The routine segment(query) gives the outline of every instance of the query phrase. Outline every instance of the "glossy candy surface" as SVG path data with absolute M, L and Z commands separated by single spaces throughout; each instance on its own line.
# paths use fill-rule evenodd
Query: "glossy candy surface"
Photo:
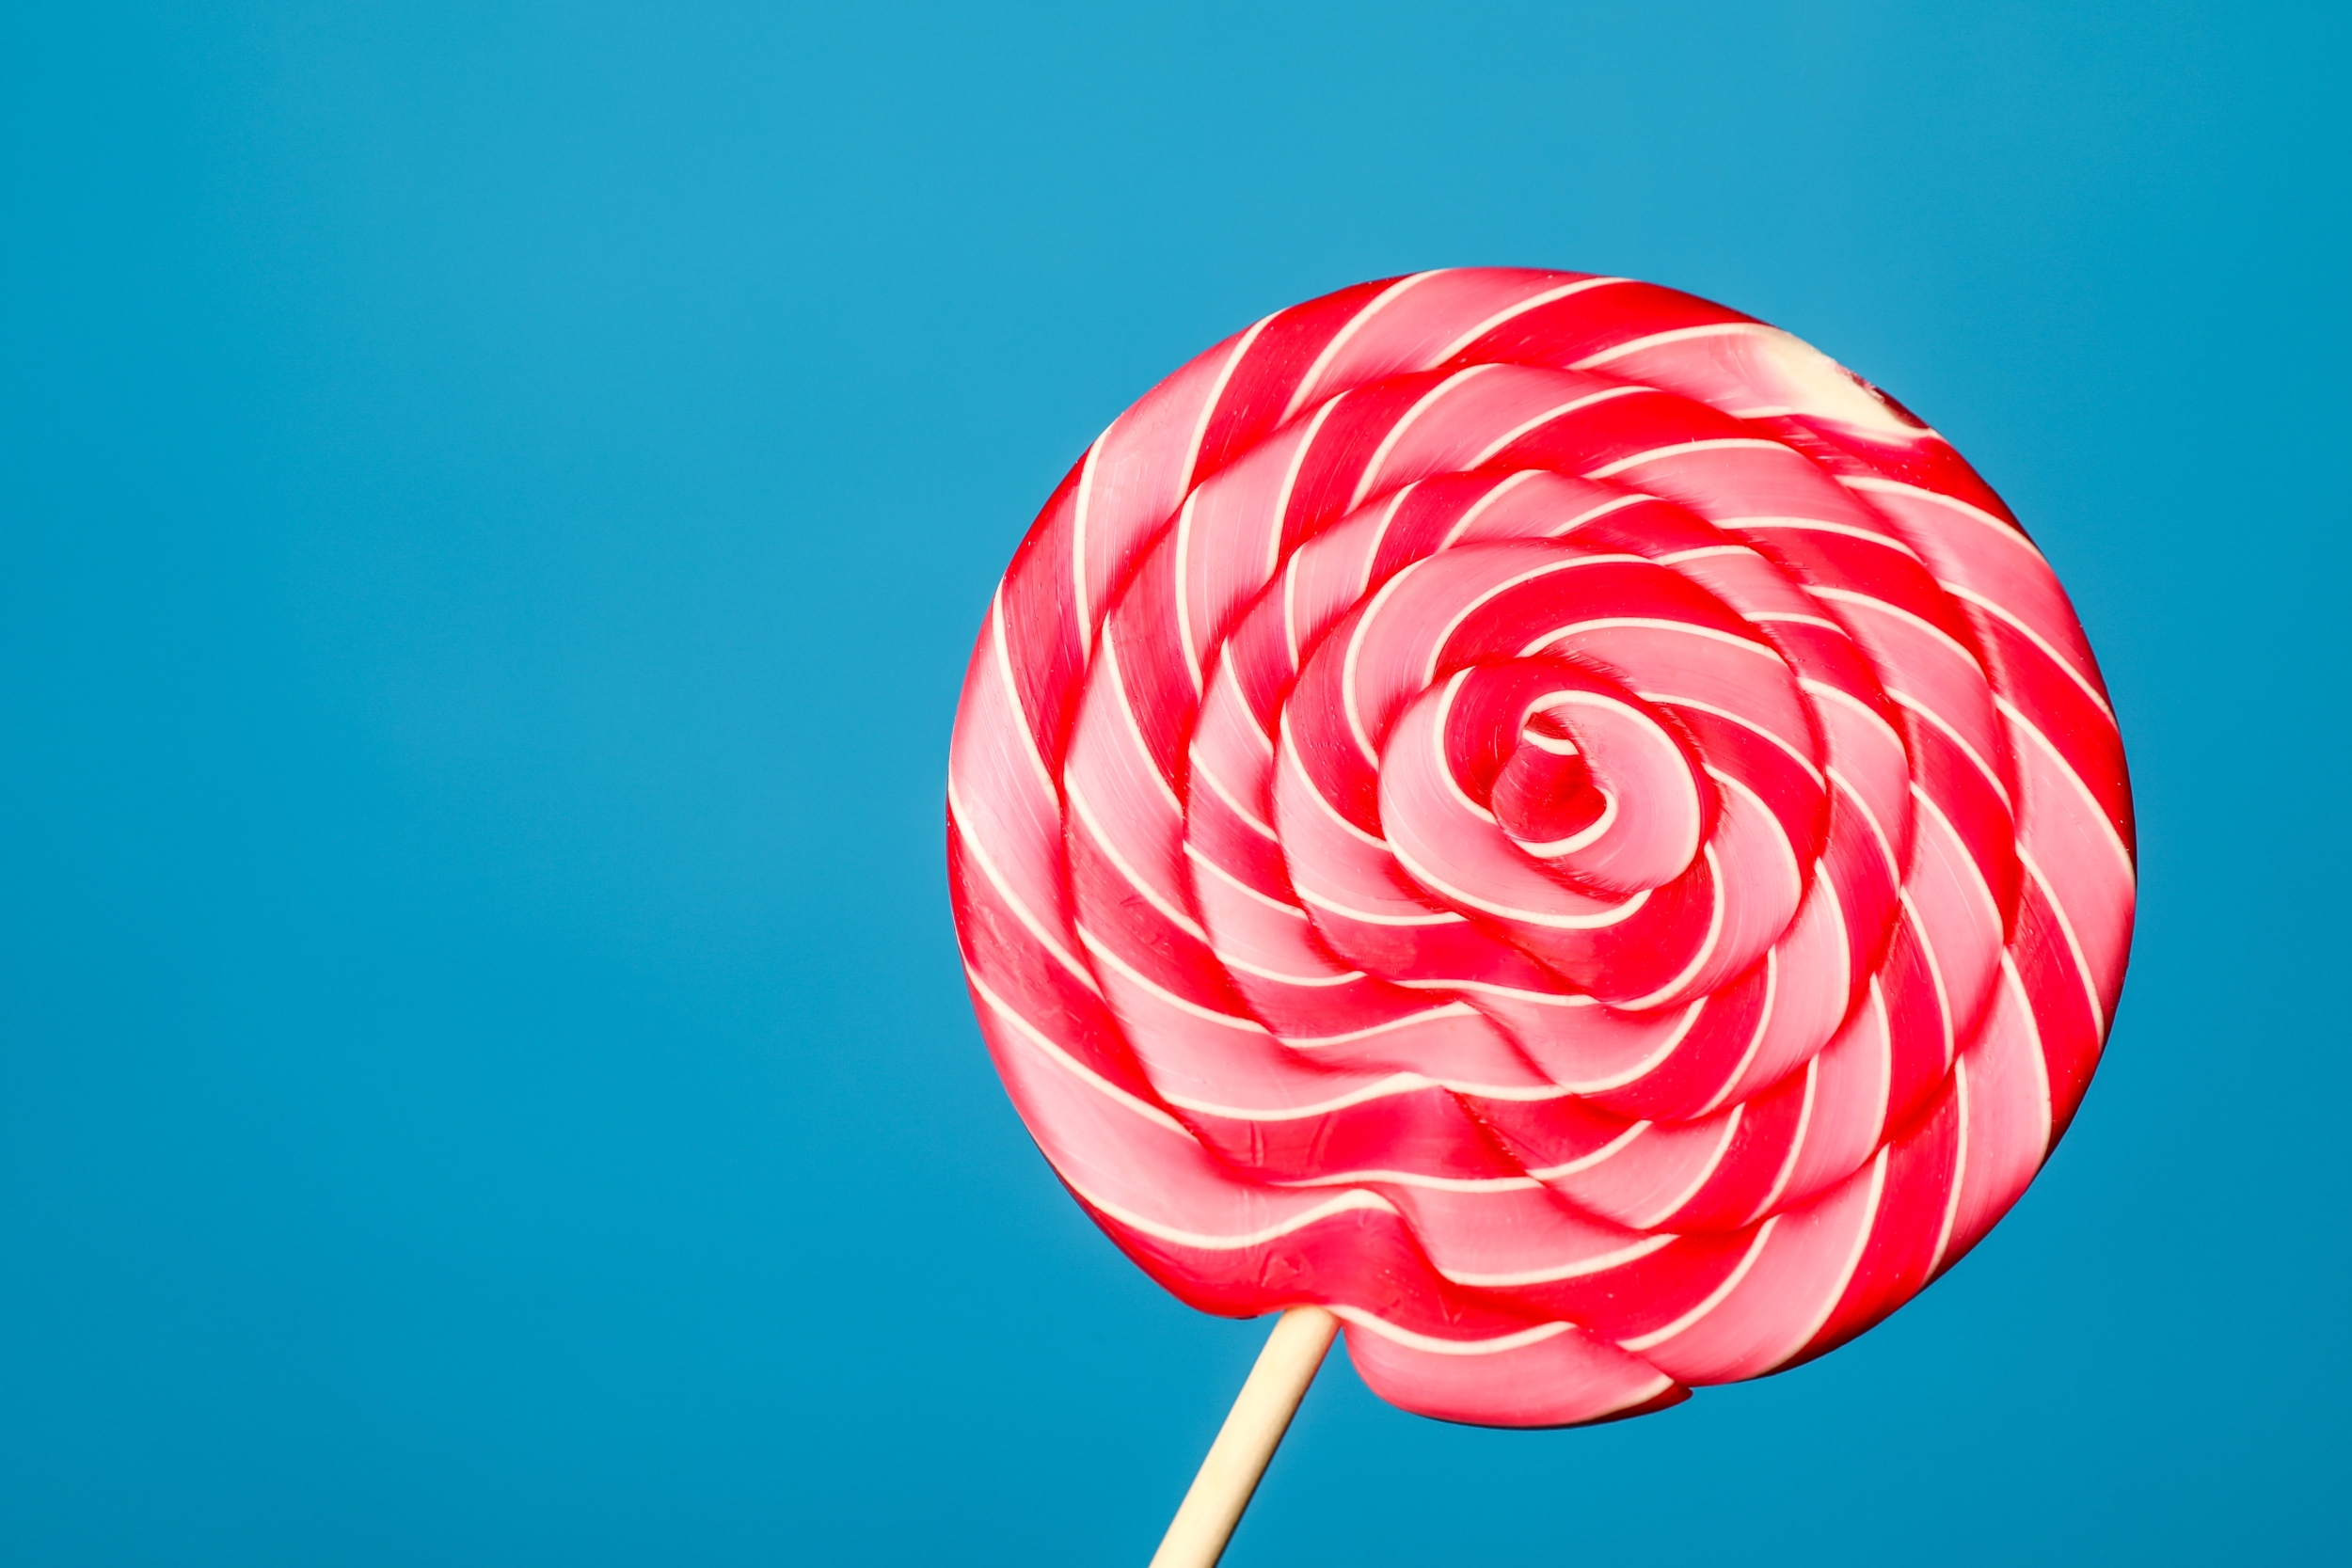
M 1479 268 L 1363 284 L 1273 315 L 1190 362 L 1112 422 L 1050 499 L 1009 567 L 977 643 L 956 727 L 949 786 L 949 877 L 981 1030 L 1022 1117 L 1068 1188 L 1135 1261 L 1192 1306 L 1227 1315 L 1329 1305 L 1369 1385 L 1406 1410 L 1487 1425 L 1555 1425 L 1636 1413 L 1821 1353 L 1883 1319 L 1974 1244 L 2023 1192 L 2082 1098 L 2126 963 L 2135 883 L 2128 783 L 2111 706 L 2064 593 L 2000 500 L 1941 437 L 1799 340 L 1705 300 L 1622 278 Z

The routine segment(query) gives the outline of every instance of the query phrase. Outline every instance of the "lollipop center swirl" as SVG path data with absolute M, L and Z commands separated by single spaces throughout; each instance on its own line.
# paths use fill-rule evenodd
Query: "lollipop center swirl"
M 1487 803 L 1506 833 L 1530 854 L 1549 859 L 1586 847 L 1609 831 L 1619 811 L 1618 798 L 1596 780 L 1589 761 L 1581 752 L 1568 727 L 1540 709 L 1524 721 L 1517 744 L 1495 779 Z
M 1699 849 L 1705 822 L 1706 790 L 1703 777 L 1661 719 L 1632 700 L 1586 691 L 1547 693 L 1522 724 L 1518 744 L 1496 779 L 1490 803 L 1499 824 L 1520 848 L 1566 879 L 1594 892 L 1629 893 L 1661 885 L 1685 871 Z
M 1613 679 L 1565 659 L 1541 656 L 1470 667 L 1429 689 L 1409 705 L 1385 749 L 1381 793 L 1383 819 L 1417 878 L 1457 907 L 1550 912 L 1581 921 L 1681 877 L 1699 853 L 1709 824 L 1713 795 L 1703 766 L 1662 715 Z

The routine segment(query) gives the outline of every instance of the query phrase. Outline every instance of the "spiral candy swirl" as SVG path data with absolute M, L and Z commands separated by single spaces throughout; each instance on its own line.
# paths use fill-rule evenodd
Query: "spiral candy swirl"
M 1117 419 L 1064 481 L 1023 543 L 993 603 L 965 682 L 949 769 L 949 863 L 958 926 L 981 1030 L 1024 1120 L 1070 1190 L 1127 1254 L 1186 1303 L 1234 1316 L 1318 1302 L 1341 1316 L 1360 1375 L 1396 1405 L 1454 1420 L 1531 1427 L 1631 1415 L 1822 1353 L 1882 1320 L 1972 1246 L 2023 1192 L 2082 1098 L 2122 986 L 2136 885 L 2129 791 L 2113 709 L 2055 576 L 1999 499 L 1938 435 L 1793 336 L 1695 297 L 1617 277 L 1474 268 L 1365 284 L 1275 314 L 1193 360 Z

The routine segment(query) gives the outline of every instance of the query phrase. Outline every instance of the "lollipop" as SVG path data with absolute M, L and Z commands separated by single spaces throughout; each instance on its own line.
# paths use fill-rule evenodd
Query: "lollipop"
M 2124 972 L 2135 885 L 2129 786 L 2111 705 L 2063 591 L 2002 502 L 1945 441 L 1893 401 L 1790 335 L 1694 296 L 1613 277 L 1473 268 L 1364 284 L 1273 314 L 1185 365 L 1111 423 L 1049 500 L 1005 575 L 971 659 L 952 747 L 948 842 L 955 912 L 980 1027 L 1018 1110 L 1065 1185 L 1130 1258 L 1187 1304 L 1226 1316 L 1315 1306 L 1337 1317 L 1365 1383 L 1403 1409 L 1462 1422 L 1546 1427 L 1634 1415 L 1818 1355 L 1870 1327 L 1951 1265 L 2015 1202 L 2069 1121 L 2095 1066 Z

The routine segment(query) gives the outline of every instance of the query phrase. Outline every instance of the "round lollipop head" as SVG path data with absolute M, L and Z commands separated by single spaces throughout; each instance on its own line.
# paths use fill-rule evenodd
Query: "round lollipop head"
M 1048 501 L 1000 584 L 969 668 L 952 750 L 947 842 L 958 927 L 981 1030 L 1024 1120 L 1066 1185 L 1127 1255 L 1188 1304 L 1231 1316 L 1320 1303 L 1341 1316 L 1360 1375 L 1402 1408 L 1485 1425 L 1550 1426 L 1631 1415 L 1820 1354 L 1882 1320 L 1966 1252 L 2018 1197 L 2074 1111 L 2096 1063 L 2125 969 L 2135 883 L 2129 790 L 2114 716 L 2088 645 L 2051 569 L 1996 496 L 1939 435 L 1788 333 L 1690 295 L 1617 277 L 1474 268 L 1365 284 L 1271 315 L 1179 370 L 1110 424 Z

